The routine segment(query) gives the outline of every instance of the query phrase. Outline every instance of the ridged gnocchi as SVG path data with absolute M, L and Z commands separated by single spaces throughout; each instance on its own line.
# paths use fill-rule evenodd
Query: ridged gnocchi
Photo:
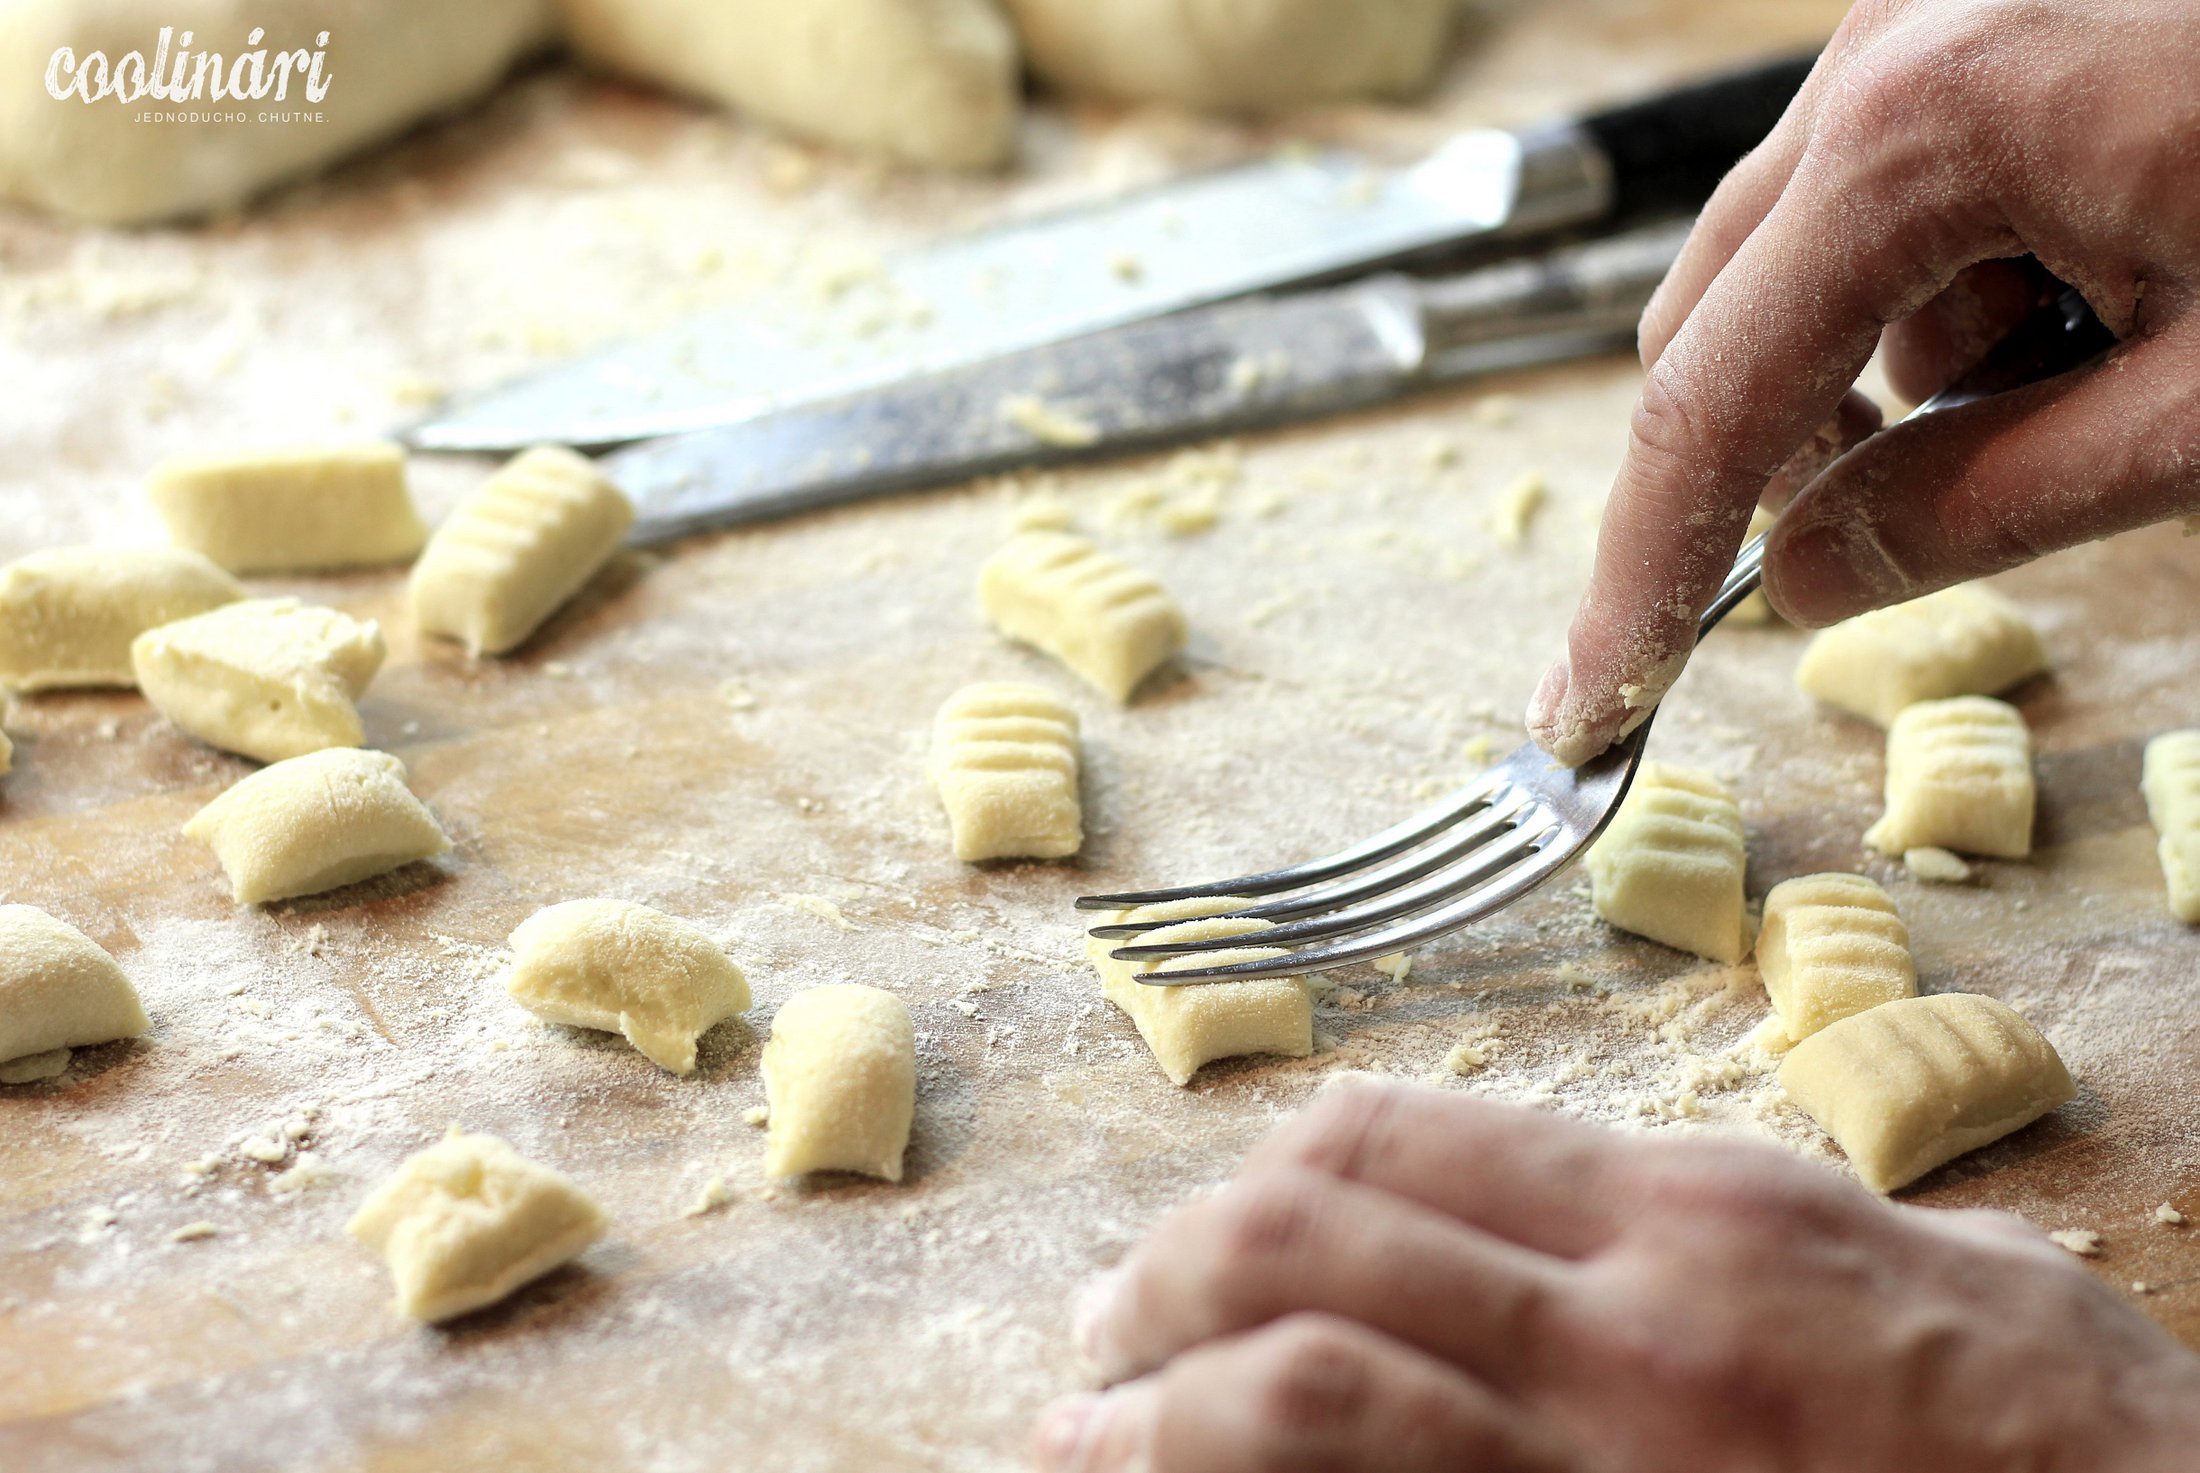
M 1880 1193 L 1892 1192 L 1951 1159 L 1999 1139 L 2074 1098 L 2075 1084 L 2052 1046 L 2033 1025 L 2000 1001 L 1972 994 L 1945 994 L 1892 1001 L 1831 1024 L 1797 1044 L 1780 1068 L 1779 1081 L 1790 1097 L 1843 1147 L 1863 1184 Z
M 406 788 L 404 764 L 389 754 L 352 748 L 334 748 L 276 763 L 244 779 L 213 800 L 184 826 L 183 833 L 210 846 L 230 879 L 237 903 L 254 904 L 334 890 L 447 851 L 451 842 L 425 806 Z
M 1617 928 L 1720 962 L 1733 963 L 1748 953 L 1750 942 L 1745 904 L 1746 850 L 1740 810 L 1725 785 L 1712 775 L 1657 762 L 1645 762 L 1610 825 L 1585 856 L 1596 914 Z
M 428 535 L 407 491 L 403 450 L 391 441 L 323 444 L 173 459 L 155 468 L 148 493 L 176 545 L 198 552 L 234 574 L 300 572 L 374 566 L 407 561 L 421 550 Z
M 328 748 L 358 746 L 365 732 L 354 703 L 383 664 L 387 652 L 377 624 L 288 598 L 240 601 L 145 632 L 131 646 L 136 681 L 150 702 L 175 725 L 212 746 L 266 762 L 277 762 Z
M 1181 609 L 1157 581 L 1073 534 L 1032 530 L 1013 537 L 981 567 L 979 597 L 988 617 L 1005 636 L 1040 648 L 1119 703 L 1127 703 L 1139 684 L 1184 647 L 1189 629 Z
M 2158 851 L 2172 913 L 2181 921 L 2200 924 L 2200 728 L 2163 734 L 2149 743 L 2144 756 L 2143 789 L 2151 818 L 2159 836 Z
M 1886 726 L 1908 705 L 1959 695 L 1995 695 L 2048 667 L 2042 640 L 2020 607 L 1999 594 L 1975 585 L 1959 585 L 1892 607 L 1867 613 L 1821 631 L 1807 648 L 1796 673 L 1803 693 Z
M 132 642 L 149 629 L 245 598 L 243 586 L 201 555 L 178 548 L 109 548 L 75 547 L 30 554 L 0 569 L 0 685 L 24 692 L 80 687 L 130 687 L 136 682 L 131 653 Z
M 1845 1017 L 1916 993 L 1916 972 L 1907 929 L 1887 891 L 1868 877 L 1844 872 L 1792 878 L 1775 885 L 1766 898 L 1755 950 L 1759 968 L 1774 1009 L 1791 1040 L 1798 1042 Z
M 774 1017 L 761 1064 L 769 1108 L 765 1171 L 771 1177 L 790 1177 L 825 1171 L 848 1171 L 899 1182 L 913 1124 L 916 1074 L 913 1024 L 905 1004 L 892 993 L 873 987 L 844 984 L 808 988 L 788 999 Z
M 742 972 L 717 943 L 693 925 L 651 908 L 619 900 L 585 899 L 549 906 L 522 923 L 509 938 L 516 957 L 504 980 L 507 993 L 531 1013 L 553 1023 L 621 1034 L 650 1061 L 675 1074 L 687 1074 L 695 1068 L 698 1041 L 705 1032 L 750 1006 L 750 989 Z
M 114 960 L 104 949 L 70 925 L 32 906 L 0 904 L 0 1083 L 24 1083 L 58 1074 L 66 1067 L 70 1050 L 142 1034 L 152 1026 L 136 992 Z
M 2020 712 L 1998 699 L 1972 696 L 1916 703 L 1904 709 L 1890 725 L 1886 744 L 1885 813 L 1865 834 L 1865 843 L 1883 854 L 1898 856 L 1914 848 L 1929 847 L 1999 858 L 2024 858 L 2030 854 L 2036 799 L 2029 734 Z
M 560 447 L 544 446 L 525 451 L 487 478 L 434 533 L 412 573 L 409 597 L 420 630 L 457 639 L 475 654 L 503 654 L 519 646 L 596 575 L 613 554 L 635 520 L 632 504 L 587 458 Z
M 1183 1087 L 1206 1062 L 1256 1053 L 1303 1058 L 1312 1052 L 1312 995 L 1307 983 L 1295 977 L 1161 987 L 1138 982 L 1140 975 L 1274 958 L 1284 949 L 1251 945 L 1133 964 L 1108 954 L 1121 946 L 1244 937 L 1251 941 L 1273 924 L 1255 918 L 1219 919 L 1221 914 L 1250 904 L 1242 898 L 1196 898 L 1140 907 L 1103 916 L 1102 923 L 1170 922 L 1140 935 L 1136 943 L 1087 937 L 1088 956 L 1102 980 L 1104 997 L 1129 1016 L 1165 1074 L 1175 1084 Z
M 968 685 L 951 696 L 937 714 L 930 756 L 931 775 L 949 819 L 955 857 L 969 862 L 1010 857 L 1053 859 L 1075 855 L 1083 840 L 1079 782 L 1079 720 L 1074 710 L 1044 687 L 996 682 Z

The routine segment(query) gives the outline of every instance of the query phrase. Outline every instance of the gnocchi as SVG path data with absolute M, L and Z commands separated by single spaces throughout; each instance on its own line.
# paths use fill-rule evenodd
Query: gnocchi
M 1835 1022 L 1797 1043 L 1778 1070 L 1781 1086 L 1846 1152 L 1860 1179 L 1875 1192 L 1893 1192 L 1934 1168 L 2017 1130 L 2075 1097 L 2075 1085 L 2052 1045 L 2028 1021 L 1998 1000 L 1971 994 L 1945 994 L 1892 1001 Z
M 1289 978 L 1166 986 L 1140 983 L 1139 976 L 1192 967 L 1268 959 L 1284 954 L 1281 948 L 1248 945 L 1153 962 L 1118 961 L 1108 953 L 1131 942 L 1087 937 L 1088 956 L 1101 979 L 1105 998 L 1129 1017 L 1170 1082 L 1183 1087 L 1206 1062 L 1259 1053 L 1302 1058 L 1312 1053 L 1312 993 L 1304 980 Z M 1223 919 L 1223 913 L 1252 904 L 1246 899 L 1203 897 L 1144 906 L 1103 916 L 1103 923 L 1168 922 L 1140 936 L 1139 945 L 1243 937 L 1251 941 L 1273 924 L 1256 918 Z
M 1010 683 L 980 683 L 961 688 L 942 706 L 936 719 L 930 761 L 932 778 L 948 815 L 956 859 L 970 862 L 1013 857 L 1056 859 L 1076 854 L 1083 840 L 1079 785 L 1079 720 L 1071 707 L 1042 687 Z
M 1005 636 L 1041 649 L 1119 703 L 1127 703 L 1138 685 L 1185 646 L 1189 628 L 1182 611 L 1157 581 L 1072 533 L 1030 530 L 1013 537 L 982 566 L 979 582 L 980 599 L 988 617 Z
M 1723 784 L 1712 775 L 1656 762 L 1645 762 L 1610 826 L 1585 855 L 1596 913 L 1617 928 L 1726 964 L 1740 961 L 1750 946 L 1744 895 L 1746 860 L 1744 833 L 1738 805 Z
M 389 754 L 352 748 L 333 748 L 277 763 L 236 783 L 185 824 L 183 834 L 210 846 L 228 876 L 237 903 L 254 904 L 331 891 L 448 851 L 451 843 L 428 809 L 406 788 L 404 764 Z
M 2048 668 L 2041 639 L 2019 605 L 1981 586 L 1959 585 L 1889 608 L 1866 613 L 1820 632 L 1806 650 L 1797 670 L 1797 683 L 1805 694 L 1885 726 L 1910 704 L 1962 695 L 1994 695 Z
M 136 992 L 111 955 L 75 928 L 33 906 L 0 904 L 0 1083 L 21 1083 L 58 1074 L 67 1065 L 69 1050 L 143 1034 L 151 1025 Z
M 532 1014 L 554 1023 L 622 1034 L 645 1058 L 674 1074 L 687 1074 L 695 1068 L 698 1041 L 705 1032 L 750 1006 L 750 990 L 742 972 L 717 944 L 695 926 L 651 908 L 618 900 L 586 899 L 551 906 L 530 917 L 510 937 L 516 960 L 504 979 L 507 992 Z
M 2021 714 L 2002 701 L 1976 696 L 1917 703 L 1904 709 L 1890 725 L 1886 746 L 1885 813 L 1866 833 L 1865 843 L 1883 854 L 1898 856 L 1914 848 L 1929 847 L 2000 858 L 2023 858 L 2030 854 L 2036 798 L 2028 732 Z
M 765 1170 L 773 1178 L 827 1171 L 848 1171 L 899 1182 L 914 1116 L 915 1062 L 913 1023 L 905 1005 L 891 993 L 872 987 L 845 984 L 814 987 L 797 993 L 778 1009 L 760 1066 L 767 1091 L 768 1123 Z
M 175 725 L 210 745 L 266 762 L 276 762 L 328 748 L 358 746 L 365 732 L 354 703 L 382 665 L 387 651 L 376 623 L 284 598 L 241 601 L 145 632 L 131 646 L 137 682 L 150 702 Z
M 410 1157 L 360 1207 L 347 1226 L 350 1236 L 383 1255 L 394 1281 L 399 1312 L 420 1322 L 442 1322 L 490 1305 L 574 1258 L 604 1235 L 606 1215 L 578 1185 L 558 1172 L 527 1159 L 498 1137 L 454 1129 L 442 1141 Z
M 420 630 L 461 640 L 473 654 L 501 655 L 522 644 L 604 567 L 634 522 L 630 501 L 584 457 L 560 447 L 542 445 L 516 456 L 473 492 L 434 533 L 412 573 L 409 597 Z
M 1886 890 L 1868 877 L 1845 872 L 1798 877 L 1776 884 L 1766 897 L 1755 953 L 1768 994 L 1789 1038 L 1798 1042 L 1839 1020 L 1880 1004 L 1916 995 L 1916 974 L 1906 927 Z
M 32 553 L 0 569 L 0 685 L 26 692 L 73 687 L 130 687 L 136 682 L 130 649 L 134 640 L 149 629 L 242 599 L 246 592 L 234 578 L 197 553 L 172 548 L 118 549 L 79 547 Z
M 238 574 L 318 571 L 405 562 L 419 553 L 428 535 L 407 490 L 403 451 L 395 443 L 327 444 L 169 460 L 155 469 L 148 492 L 173 541 Z
M 1761 588 L 1750 594 L 1727 615 L 1725 622 L 1731 625 L 1759 627 L 1771 624 L 1777 617 Z M 1760 506 L 1754 512 L 1744 534 L 1745 540 L 1752 539 L 1768 531 L 1778 518 L 1769 511 Z
M 2163 734 L 2147 744 L 2143 767 L 2143 789 L 2151 818 L 2159 835 L 2158 851 L 2173 915 L 2187 923 L 2200 922 L 2200 728 Z
M 4 775 L 12 770 L 13 752 L 13 743 L 4 730 L 0 730 L 0 775 Z

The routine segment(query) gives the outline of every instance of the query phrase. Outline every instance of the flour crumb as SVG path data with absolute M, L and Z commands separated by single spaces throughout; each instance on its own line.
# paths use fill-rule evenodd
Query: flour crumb
M 770 1114 L 768 1106 L 759 1105 L 750 1107 L 743 1112 L 742 1118 L 745 1123 L 753 1127 L 762 1128 L 768 1125 Z
M 755 709 L 759 703 L 758 696 L 740 680 L 726 680 L 717 687 L 717 696 L 735 711 L 746 711 Z
M 1929 883 L 1960 884 L 1969 881 L 1972 873 L 1969 864 L 1953 852 L 1939 847 L 1925 846 L 1906 850 L 1903 856 L 1904 866 L 1913 878 Z
M 1399 952 L 1375 959 L 1371 964 L 1376 970 L 1387 975 L 1395 982 L 1404 982 L 1411 971 L 1413 959 L 1410 952 Z
M 1470 413 L 1477 422 L 1485 426 L 1499 428 L 1511 425 L 1518 418 L 1519 402 L 1518 397 L 1508 394 L 1493 394 L 1481 398 L 1472 406 Z
M 2187 1216 L 2168 1202 L 2164 1202 L 2154 1209 L 2152 1216 L 2156 1223 L 2167 1226 L 2181 1226 L 2188 1222 Z
M 1455 1076 L 1466 1076 L 1485 1068 L 1488 1062 L 1488 1055 L 1481 1041 L 1463 1041 L 1452 1047 L 1443 1058 L 1443 1071 Z
M 269 1190 L 276 1195 L 289 1196 L 305 1192 L 333 1180 L 334 1176 L 316 1155 L 310 1152 L 301 1151 L 292 1165 L 269 1181 Z
M 1500 544 L 1510 549 L 1517 549 L 1525 544 L 1531 524 L 1547 499 L 1548 487 L 1542 473 L 1533 470 L 1522 472 L 1500 492 L 1492 523 L 1492 530 Z
M 2100 1232 L 2090 1229 L 2069 1229 L 2049 1232 L 2048 1236 L 2052 1241 L 2074 1255 L 2091 1258 L 2100 1256 L 2102 1251 L 2102 1238 Z
M 728 1203 L 732 1199 L 723 1176 L 714 1175 L 708 1179 L 692 1203 L 685 1209 L 684 1216 L 694 1218 L 705 1216 Z
M 202 1240 L 216 1235 L 220 1230 L 213 1222 L 203 1220 L 180 1226 L 168 1234 L 168 1240 L 173 1243 L 185 1243 Z
M 802 911 L 827 922 L 844 931 L 853 931 L 857 928 L 834 902 L 821 896 L 802 893 L 782 893 L 778 898 L 780 902 L 790 908 Z
M 1001 419 L 1042 444 L 1059 448 L 1084 448 L 1094 444 L 1100 439 L 1100 429 L 1094 422 L 1051 404 L 1037 395 L 1012 395 L 1002 401 L 998 411 Z
M 284 1161 L 290 1153 L 290 1145 L 286 1142 L 263 1136 L 254 1136 L 247 1139 L 238 1146 L 239 1154 L 252 1161 L 272 1165 Z

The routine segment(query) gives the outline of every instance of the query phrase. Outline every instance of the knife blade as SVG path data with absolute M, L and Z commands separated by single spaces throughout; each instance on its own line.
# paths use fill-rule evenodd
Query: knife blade
M 638 506 L 632 540 L 642 543 L 1000 471 L 1154 447 L 1362 406 L 1478 372 L 1627 345 L 1642 308 L 1687 236 L 1683 220 L 1446 278 L 1384 273 L 1338 287 L 1229 301 L 1006 355 L 986 363 L 916 375 L 824 403 L 801 405 L 712 429 L 653 440 L 610 454 L 600 464 Z
M 826 305 L 783 301 L 705 315 L 498 388 L 397 432 L 419 450 L 508 450 L 542 442 L 601 447 L 715 425 L 1255 292 L 1368 271 L 1438 251 L 1519 239 L 1561 228 L 1696 209 L 1728 168 L 1763 137 L 1798 89 L 1814 58 L 1797 56 L 1582 118 L 1518 130 L 1484 129 L 1461 134 L 1419 164 L 1387 173 L 1341 151 L 1281 157 L 1160 186 L 1105 205 L 1031 220 L 902 256 Z

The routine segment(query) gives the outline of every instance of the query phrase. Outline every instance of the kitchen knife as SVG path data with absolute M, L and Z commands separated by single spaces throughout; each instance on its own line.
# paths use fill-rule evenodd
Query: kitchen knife
M 1014 468 L 1055 463 L 1241 430 L 1378 402 L 1418 387 L 1484 371 L 1630 344 L 1640 312 L 1687 236 L 1686 221 L 1668 223 L 1444 279 L 1385 273 L 1342 286 L 1219 303 L 1010 354 L 985 363 L 919 374 L 824 403 L 797 405 L 717 428 L 649 441 L 609 455 L 602 467 L 638 505 L 634 541 L 646 542 Z
M 1784 59 L 1594 115 L 1520 130 L 1483 129 L 1461 134 L 1421 163 L 1388 174 L 1345 152 L 1294 155 L 1192 177 L 1090 208 L 1034 219 L 905 255 L 826 302 L 783 299 L 711 313 L 491 391 L 400 432 L 417 449 L 506 450 L 541 442 L 599 447 L 740 420 L 768 411 L 1267 289 L 1358 274 L 1427 253 L 1576 226 L 1619 223 L 1698 208 L 1724 173 L 1768 132 L 1806 77 L 1814 57 Z

